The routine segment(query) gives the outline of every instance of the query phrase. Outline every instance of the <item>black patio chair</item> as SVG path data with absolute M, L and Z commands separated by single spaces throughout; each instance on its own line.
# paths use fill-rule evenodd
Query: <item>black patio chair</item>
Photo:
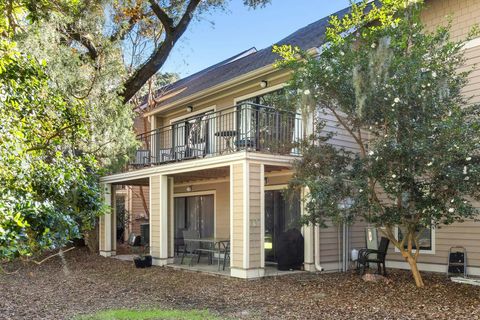
M 368 268 L 370 263 L 376 263 L 378 269 L 377 273 L 387 276 L 385 264 L 385 260 L 389 245 L 390 241 L 388 238 L 382 237 L 380 243 L 378 250 L 366 249 L 362 249 L 359 251 L 357 263 L 357 269 L 362 276 L 365 272 L 365 269 Z
M 148 166 L 151 164 L 151 157 L 150 150 L 146 149 L 140 149 L 136 151 L 135 158 L 134 158 L 132 163 L 131 164 L 133 167 L 138 168 Z
M 199 252 L 200 246 L 200 242 L 192 241 L 191 240 L 199 239 L 200 235 L 198 231 L 194 230 L 183 230 L 182 233 L 183 234 L 184 248 L 181 260 L 181 264 L 183 264 L 184 259 L 187 254 L 190 255 L 190 260 L 189 265 L 191 266 L 193 261 L 193 257 L 198 254 L 198 260 L 200 256 Z
M 231 241 L 227 242 L 223 251 L 224 256 L 223 263 L 223 270 L 225 270 L 226 264 L 228 259 L 229 263 L 230 263 L 230 242 Z
M 180 253 L 184 251 L 184 247 L 185 245 L 183 235 L 183 233 L 185 230 L 186 229 L 178 228 L 176 232 L 174 240 L 175 254 L 180 257 Z

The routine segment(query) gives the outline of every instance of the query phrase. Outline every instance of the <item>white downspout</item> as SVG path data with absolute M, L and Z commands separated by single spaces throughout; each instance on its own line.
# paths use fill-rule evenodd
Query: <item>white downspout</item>
M 347 250 L 348 244 L 348 238 L 347 240 L 348 233 L 348 227 L 345 222 L 344 224 L 343 222 L 343 235 L 342 254 L 342 271 L 345 272 L 347 271 L 348 265 L 348 258 L 347 254 L 348 248 Z
M 314 237 L 315 257 L 314 256 L 315 263 L 315 267 L 316 271 L 323 271 L 323 267 L 320 264 L 320 228 L 319 226 L 315 226 L 314 229 Z

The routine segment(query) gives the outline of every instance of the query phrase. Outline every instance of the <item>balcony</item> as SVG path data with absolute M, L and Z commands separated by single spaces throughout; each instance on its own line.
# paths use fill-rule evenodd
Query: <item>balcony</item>
M 130 163 L 130 168 L 137 169 L 145 167 L 195 159 L 219 156 L 242 151 L 251 152 L 257 152 L 282 155 L 299 155 L 298 143 L 303 138 L 303 129 L 300 115 L 295 113 L 279 111 L 271 107 L 249 103 L 244 103 L 216 112 L 207 112 L 137 136 L 140 145 Z

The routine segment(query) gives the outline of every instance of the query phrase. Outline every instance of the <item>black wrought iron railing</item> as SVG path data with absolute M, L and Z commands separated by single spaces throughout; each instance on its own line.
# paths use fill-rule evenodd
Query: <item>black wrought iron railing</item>
M 302 122 L 299 114 L 279 111 L 271 107 L 249 103 L 244 103 L 216 112 L 204 113 L 152 131 L 142 134 L 137 137 L 140 143 L 130 165 L 137 167 L 162 164 L 190 159 L 209 157 L 227 154 L 240 151 L 259 152 L 286 155 L 299 155 L 298 144 L 303 136 Z

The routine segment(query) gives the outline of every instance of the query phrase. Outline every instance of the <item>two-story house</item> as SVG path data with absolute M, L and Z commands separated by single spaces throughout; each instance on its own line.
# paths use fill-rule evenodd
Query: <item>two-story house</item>
M 304 238 L 304 269 L 308 271 L 322 270 L 332 271 L 349 269 L 350 249 L 365 247 L 365 223 L 359 223 L 349 226 L 330 226 L 324 229 L 297 225 L 298 219 L 303 213 L 301 195 L 286 197 L 282 192 L 292 175 L 292 162 L 300 155 L 294 144 L 306 134 L 312 124 L 303 122 L 298 114 L 277 108 L 284 102 L 282 93 L 290 77 L 289 71 L 276 69 L 273 65 L 277 57 L 270 47 L 260 50 L 253 48 L 158 90 L 157 107 L 146 113 L 151 130 L 138 136 L 141 145 L 132 161 L 131 170 L 103 177 L 101 181 L 105 189 L 105 203 L 115 204 L 115 185 L 143 186 L 148 193 L 150 251 L 154 265 L 175 264 L 176 244 L 183 230 L 194 229 L 204 238 L 228 239 L 230 246 L 230 276 L 242 278 L 264 277 L 267 264 L 276 262 L 278 235 L 291 228 L 300 228 Z M 460 245 L 467 248 L 470 274 L 480 274 L 480 225 L 472 221 L 431 231 L 422 241 L 424 253 L 419 260 L 421 270 L 446 271 L 447 252 L 451 246 Z M 452 17 L 452 38 L 464 38 L 472 26 L 480 22 L 480 0 L 428 0 L 423 14 L 425 23 L 431 28 L 447 23 L 447 15 Z M 315 51 L 322 45 L 329 16 L 295 32 L 277 43 L 298 46 L 303 49 Z M 102 217 L 100 223 L 100 253 L 105 256 L 116 255 L 116 215 L 114 205 L 112 212 Z M 356 146 L 349 136 L 338 128 L 334 120 L 327 117 L 327 129 L 337 131 L 332 143 L 355 151 Z M 470 67 L 480 60 L 480 38 L 469 42 L 465 49 Z M 400 255 L 392 248 L 387 257 L 387 267 L 408 268 Z M 475 95 L 480 86 L 480 71 L 475 71 L 464 94 Z M 341 15 L 349 10 L 345 9 L 335 14 Z

